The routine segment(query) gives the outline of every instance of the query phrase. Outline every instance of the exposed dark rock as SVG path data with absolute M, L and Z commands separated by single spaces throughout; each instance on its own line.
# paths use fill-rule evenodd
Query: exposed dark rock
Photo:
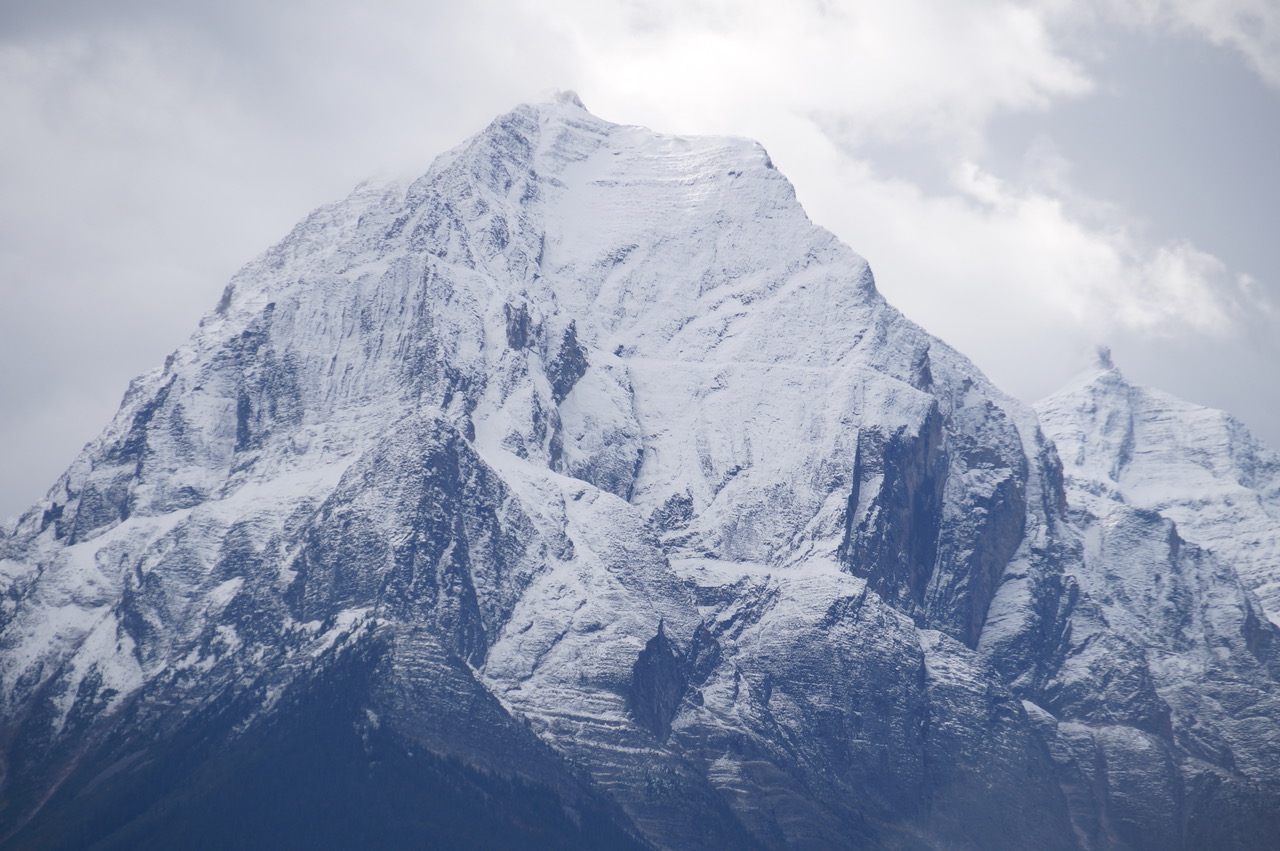
M 628 704 L 635 720 L 661 740 L 666 740 L 670 733 L 672 720 L 688 686 L 684 657 L 666 635 L 661 622 L 656 635 L 648 641 L 634 664 L 628 699 Z
M 524 303 L 520 303 L 515 306 L 504 304 L 503 309 L 506 325 L 506 336 L 509 347 L 515 350 L 520 350 L 528 348 L 534 343 L 534 326 L 527 307 Z
M 553 400 L 557 405 L 564 400 L 577 382 L 586 372 L 589 366 L 586 349 L 578 342 L 575 322 L 571 321 L 566 330 L 558 351 L 548 367 L 548 378 L 551 384 Z

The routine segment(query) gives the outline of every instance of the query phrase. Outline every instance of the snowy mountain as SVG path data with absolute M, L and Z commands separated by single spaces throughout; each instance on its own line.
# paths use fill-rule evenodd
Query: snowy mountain
M 132 385 L 115 419 L 47 495 L 0 538 L 0 668 L 4 753 L 0 826 L 6 847 L 362 847 L 977 848 L 1257 848 L 1280 828 L 1280 642 L 1260 606 L 1280 584 L 1275 522 L 1280 464 L 1234 423 L 1139 390 L 1110 391 L 1108 374 L 1047 401 L 1040 415 L 1067 462 L 1066 475 L 1034 412 L 994 388 L 969 361 L 901 316 L 878 295 L 867 263 L 809 220 L 761 147 L 744 139 L 671 137 L 599 120 L 570 96 L 507 113 L 410 184 L 367 185 L 307 218 L 285 240 L 239 272 L 190 342 Z
M 1067 470 L 1067 478 L 1081 505 L 1095 511 L 1114 501 L 1153 511 L 1177 524 L 1180 536 L 1226 559 L 1258 598 L 1271 621 L 1280 622 L 1280 455 L 1260 443 L 1242 424 L 1227 413 L 1193 405 L 1158 391 L 1129 384 L 1103 352 L 1097 371 L 1082 374 L 1073 384 L 1036 406 L 1045 431 L 1054 439 Z
M 1104 350 L 1097 367 L 1036 407 L 1045 432 L 1054 440 L 1064 462 L 1071 519 L 1081 536 L 1085 561 L 1064 570 L 1092 604 L 1069 617 L 1071 654 L 1045 689 L 1050 693 L 1080 693 L 1082 702 L 1097 701 L 1101 660 L 1115 671 L 1103 692 L 1130 693 L 1128 724 L 1127 741 L 1095 728 L 1087 734 L 1059 723 L 1060 747 L 1082 765 L 1123 763 L 1123 773 L 1141 773 L 1147 786 L 1160 782 L 1167 812 L 1183 814 L 1183 824 L 1170 823 L 1157 833 L 1136 814 L 1124 816 L 1128 832 L 1145 834 L 1152 847 L 1227 847 L 1228 837 L 1198 834 L 1210 818 L 1244 825 L 1274 817 L 1275 802 L 1266 803 L 1280 777 L 1278 673 L 1273 612 L 1265 608 L 1276 589 L 1280 506 L 1280 457 L 1260 444 L 1232 417 L 1127 383 Z M 1207 800 L 1199 804 L 1204 813 L 1184 811 L 1201 794 L 1214 798 L 1227 788 L 1232 815 L 1222 814 Z M 1230 835 L 1242 847 L 1264 847 L 1272 841 L 1259 832 L 1252 840 Z M 1151 803 L 1128 801 L 1107 807 L 1111 814 Z M 1098 637 L 1101 624 L 1122 640 Z M 1092 713 L 1100 721 L 1114 710 L 1101 707 Z M 1120 778 L 1106 784 L 1120 789 Z

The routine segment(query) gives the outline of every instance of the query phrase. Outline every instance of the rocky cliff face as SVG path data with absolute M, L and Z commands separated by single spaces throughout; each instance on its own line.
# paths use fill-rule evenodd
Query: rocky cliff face
M 1076 825 L 1098 847 L 1267 847 L 1276 824 L 1274 794 L 1280 780 L 1280 692 L 1277 688 L 1280 659 L 1268 604 L 1275 592 L 1279 459 L 1226 414 L 1191 405 L 1161 393 L 1129 384 L 1104 352 L 1097 368 L 1036 407 L 1064 461 L 1072 523 L 1080 537 L 1084 559 L 1066 570 L 1082 601 L 1067 613 L 1058 669 L 1045 684 L 1045 707 L 1073 723 L 1057 725 L 1059 760 L 1080 772 L 1080 785 L 1100 813 Z
M 316 213 L 233 279 L 217 309 L 164 367 L 135 381 L 114 421 L 0 544 L 4 834 L 12 847 L 158 847 L 197 833 L 214 848 L 240 841 L 471 843 L 477 847 L 762 847 L 1013 848 L 1248 847 L 1277 827 L 1276 630 L 1257 601 L 1280 568 L 1262 545 L 1243 560 L 1219 545 L 1239 533 L 1085 481 L 1112 438 L 1063 402 L 1049 433 L 1079 449 L 1064 471 L 1034 412 L 999 392 L 964 358 L 911 323 L 879 297 L 866 262 L 809 221 L 762 148 L 738 139 L 671 137 L 600 121 L 569 99 L 511 111 L 409 185 L 368 186 Z M 1236 430 L 1261 467 L 1247 487 L 1275 503 L 1267 454 Z M 1273 527 L 1249 513 L 1260 541 Z

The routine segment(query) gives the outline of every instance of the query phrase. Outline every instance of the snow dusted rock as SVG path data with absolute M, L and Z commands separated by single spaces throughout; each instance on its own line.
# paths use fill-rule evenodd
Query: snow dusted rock
M 1078 767 L 1080 789 L 1091 801 L 1076 818 L 1077 828 L 1094 845 L 1138 848 L 1264 846 L 1273 840 L 1276 818 L 1275 790 L 1280 784 L 1280 642 L 1253 590 L 1270 591 L 1280 574 L 1275 500 L 1278 460 L 1230 417 L 1128 383 L 1109 360 L 1037 406 L 1046 432 L 1056 441 L 1065 463 L 1068 500 L 1081 539 L 1083 559 L 1064 563 L 1070 585 L 1080 595 L 1066 612 L 1056 668 L 1042 687 L 1041 704 L 1072 723 L 1057 727 L 1065 765 Z
M 1268 618 L 1280 624 L 1280 455 L 1257 440 L 1241 423 L 1225 412 L 1194 405 L 1153 389 L 1131 385 L 1105 355 L 1097 370 L 1081 374 L 1074 383 L 1036 406 L 1046 431 L 1053 437 L 1078 500 L 1084 508 L 1111 501 L 1151 510 L 1176 523 L 1180 536 L 1224 558 L 1257 596 Z
M 165 847 L 199 834 L 214 847 L 242 843 L 241 823 L 265 844 L 462 844 L 535 847 L 1125 848 L 1149 833 L 1192 848 L 1198 836 L 1242 848 L 1274 819 L 1274 627 L 1254 616 L 1230 558 L 1182 542 L 1157 513 L 1069 517 L 1060 466 L 1032 411 L 999 392 L 968 361 L 884 303 L 863 260 L 809 220 L 761 147 L 742 139 L 673 137 L 600 121 L 567 96 L 507 113 L 409 185 L 362 185 L 348 199 L 317 211 L 237 276 L 190 342 L 131 387 L 115 420 L 0 544 L 4 837 L 17 847 Z M 1167 585 L 1106 567 L 1150 558 L 1169 564 Z

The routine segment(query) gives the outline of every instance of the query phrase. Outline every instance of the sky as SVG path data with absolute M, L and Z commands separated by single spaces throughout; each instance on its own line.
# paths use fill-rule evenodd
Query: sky
M 811 215 L 870 261 L 881 291 L 910 317 L 966 354 L 1005 391 L 1033 403 L 1090 365 L 1095 347 L 1106 344 L 1128 378 L 1234 414 L 1274 448 L 1280 445 L 1280 5 L 1271 0 L 457 0 L 281 3 L 16 0 L 0 10 L 0 518 L 33 504 L 109 420 L 131 378 L 154 367 L 188 338 L 236 269 L 278 240 L 304 215 L 372 176 L 411 176 L 511 107 L 572 88 L 598 117 L 670 133 L 744 135 L 762 142 Z

